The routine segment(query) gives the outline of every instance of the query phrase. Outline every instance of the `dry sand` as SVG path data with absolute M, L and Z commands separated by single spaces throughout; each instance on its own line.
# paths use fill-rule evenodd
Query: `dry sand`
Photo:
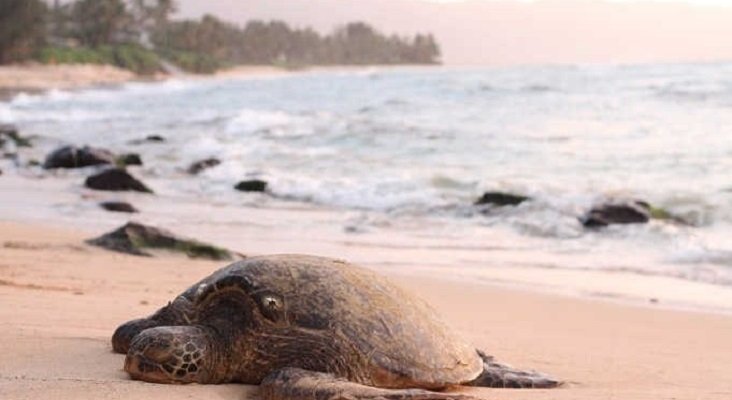
M 256 397 L 256 388 L 244 385 L 159 385 L 130 381 L 122 371 L 123 355 L 112 354 L 109 341 L 112 331 L 121 322 L 150 313 L 197 280 L 219 267 L 220 263 L 193 261 L 176 257 L 145 258 L 116 254 L 84 245 L 85 233 L 26 223 L 0 222 L 0 392 L 0 399 L 93 399 L 140 398 L 239 399 Z M 485 398 L 508 399 L 732 399 L 732 317 L 721 315 L 665 310 L 494 288 L 488 285 L 437 281 L 433 278 L 393 276 L 396 281 L 427 299 L 444 317 L 476 345 L 510 364 L 549 372 L 569 382 L 565 387 L 552 390 L 517 390 L 467 389 L 469 393 Z
M 100 86 L 117 85 L 132 81 L 157 81 L 171 78 L 187 80 L 212 79 L 269 78 L 303 73 L 334 72 L 351 72 L 370 71 L 388 69 L 417 69 L 434 68 L 434 66 L 405 65 L 401 66 L 334 66 L 312 67 L 290 70 L 273 66 L 238 66 L 220 71 L 211 75 L 167 75 L 161 74 L 148 77 L 142 77 L 127 70 L 108 65 L 95 65 L 91 64 L 75 65 L 45 65 L 34 63 L 0 66 L 0 101 L 11 97 L 20 92 L 36 93 L 51 90 L 61 90 L 80 89 Z
M 53 90 L 68 90 L 102 86 L 117 85 L 132 81 L 158 81 L 173 77 L 163 74 L 145 77 L 134 74 L 130 71 L 107 65 L 95 65 L 91 64 L 77 65 L 43 65 L 34 63 L 0 66 L 0 101 L 21 92 L 35 93 Z M 269 66 L 243 66 L 225 70 L 212 75 L 176 75 L 175 79 L 201 79 L 224 78 L 259 77 L 280 76 L 294 73 L 280 68 Z
M 11 93 L 24 91 L 35 92 L 56 89 L 73 89 L 92 86 L 118 84 L 137 79 L 136 75 L 129 71 L 106 65 L 44 65 L 30 64 L 0 66 L 0 92 Z

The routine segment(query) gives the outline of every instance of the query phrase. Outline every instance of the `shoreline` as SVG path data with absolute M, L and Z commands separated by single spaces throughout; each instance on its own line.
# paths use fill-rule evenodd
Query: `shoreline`
M 494 287 L 478 283 L 446 281 L 427 276 L 410 276 L 379 270 L 382 274 L 428 301 L 448 323 L 469 341 L 508 365 L 547 372 L 568 382 L 564 387 L 548 390 L 524 390 L 468 388 L 463 392 L 483 398 L 523 399 L 598 400 L 611 397 L 632 400 L 652 398 L 698 399 L 727 399 L 732 392 L 732 385 L 726 378 L 732 358 L 732 344 L 728 340 L 732 327 L 732 318 L 726 316 L 640 307 Z M 153 312 L 192 283 L 227 263 L 191 260 L 172 255 L 149 258 L 114 253 L 85 245 L 86 233 L 74 229 L 53 227 L 46 224 L 0 222 L 0 250 L 4 254 L 0 269 L 0 299 L 9 306 L 1 308 L 0 349 L 8 362 L 0 364 L 0 391 L 9 399 L 48 397 L 49 392 L 60 399 L 154 397 L 218 398 L 256 398 L 256 387 L 245 385 L 158 385 L 131 381 L 122 370 L 123 356 L 111 352 L 109 337 L 119 323 Z
M 43 65 L 35 63 L 13 65 L 0 66 L 0 101 L 6 101 L 21 93 L 31 93 L 35 94 L 47 92 L 53 90 L 77 90 L 102 86 L 118 85 L 142 79 L 131 72 L 116 67 L 105 65 Z
M 172 79 L 193 80 L 264 78 L 293 76 L 300 74 L 317 73 L 362 72 L 360 71 L 438 68 L 442 65 L 373 65 L 313 66 L 293 69 L 271 66 L 243 65 L 221 70 L 209 75 L 201 74 L 186 74 L 180 75 L 158 74 L 151 76 L 141 76 L 120 68 L 108 65 L 79 64 L 46 65 L 34 63 L 0 66 L 0 102 L 10 101 L 19 94 L 41 94 L 55 90 L 80 90 L 119 86 L 133 82 L 164 82 Z
M 184 199 L 171 197 L 172 193 L 160 193 L 153 198 L 127 197 L 134 203 L 142 203 L 145 218 L 162 227 L 186 234 L 202 234 L 206 240 L 229 247 L 240 245 L 228 238 L 242 235 L 254 244 L 250 250 L 260 253 L 271 252 L 273 242 L 278 244 L 277 252 L 314 252 L 325 255 L 356 254 L 356 261 L 406 275 L 419 275 L 467 282 L 478 281 L 493 286 L 646 307 L 725 314 L 732 314 L 732 287 L 647 271 L 593 269 L 595 259 L 576 256 L 578 261 L 566 265 L 567 257 L 544 258 L 540 253 L 532 251 L 536 244 L 531 237 L 520 237 L 525 250 L 517 250 L 510 237 L 501 237 L 507 232 L 487 231 L 475 232 L 476 238 L 420 237 L 413 228 L 352 233 L 344 233 L 359 211 L 306 203 L 290 203 L 276 200 L 239 207 L 232 204 L 209 204 L 193 197 Z M 118 227 L 124 216 L 113 215 L 97 209 L 90 200 L 104 198 L 115 199 L 118 195 L 105 195 L 80 188 L 81 176 L 89 171 L 53 173 L 33 169 L 9 167 L 0 181 L 0 191 L 5 193 L 7 207 L 0 211 L 0 220 L 14 219 L 22 222 L 44 219 L 54 225 L 69 225 L 99 233 Z M 214 76 L 186 76 L 185 79 L 244 79 L 288 76 L 295 74 L 377 71 L 383 68 L 393 69 L 436 68 L 432 66 L 320 67 L 296 71 L 289 71 L 273 67 L 247 67 L 224 71 Z M 49 139 L 44 148 L 23 150 L 25 159 L 39 161 L 60 142 Z M 213 223 L 186 220 L 189 215 L 219 215 L 233 218 L 220 226 Z M 159 186 L 155 174 L 144 167 L 136 171 L 154 186 Z M 300 232 L 283 232 L 289 220 L 298 221 Z M 267 216 L 268 223 L 252 227 L 245 222 L 260 219 L 260 212 Z M 116 152 L 134 151 L 134 146 L 112 148 Z M 303 245 L 296 244 L 301 237 L 316 237 Z M 420 226 L 431 226 L 430 221 L 420 222 Z M 42 185 L 35 184 L 39 177 L 44 181 Z M 418 265 L 415 260 L 430 260 Z M 94 220 L 92 224 L 85 226 L 87 220 Z
M 243 205 L 203 202 L 196 198 L 186 199 L 160 192 L 155 195 L 106 193 L 79 187 L 80 176 L 76 173 L 44 174 L 25 172 L 0 176 L 0 192 L 4 193 L 4 207 L 0 208 L 0 221 L 52 229 L 67 228 L 86 235 L 90 238 L 115 229 L 129 221 L 143 220 L 147 224 L 170 230 L 178 234 L 248 254 L 287 253 L 306 253 L 334 257 L 346 255 L 350 260 L 378 270 L 405 277 L 419 276 L 459 283 L 476 283 L 488 287 L 645 308 L 695 312 L 731 316 L 732 312 L 732 287 L 690 280 L 663 274 L 644 274 L 618 270 L 560 268 L 563 258 L 547 259 L 536 253 L 506 248 L 481 248 L 479 243 L 501 243 L 512 238 L 502 238 L 503 232 L 486 231 L 469 243 L 438 235 L 430 238 L 415 237 L 411 231 L 398 228 L 351 234 L 341 228 L 354 216 L 351 211 L 303 203 L 294 203 L 272 199 L 264 205 Z M 100 208 L 97 202 L 124 199 L 141 209 L 141 214 L 110 213 Z M 207 214 L 207 221 L 189 217 Z M 155 188 L 158 182 L 147 179 Z M 260 221 L 254 225 L 247 221 Z

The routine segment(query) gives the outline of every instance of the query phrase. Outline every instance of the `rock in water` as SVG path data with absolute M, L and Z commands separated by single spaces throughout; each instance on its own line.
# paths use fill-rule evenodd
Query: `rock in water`
M 508 193 L 498 192 L 485 192 L 475 203 L 475 205 L 493 205 L 497 206 L 518 205 L 530 199 L 529 197 L 525 196 L 512 194 Z
M 159 135 L 150 135 L 146 137 L 145 140 L 149 142 L 165 142 L 166 140 L 165 138 Z
M 116 164 L 123 167 L 128 166 L 142 166 L 143 164 L 142 160 L 139 154 L 135 153 L 127 153 L 120 156 L 116 158 Z
M 263 192 L 266 190 L 268 183 L 262 180 L 255 179 L 253 180 L 247 180 L 239 182 L 235 187 L 235 189 L 240 191 L 247 192 Z
M 119 168 L 110 168 L 91 176 L 86 179 L 85 184 L 88 187 L 95 190 L 112 191 L 135 191 L 149 193 L 153 193 L 151 189 L 128 173 L 126 170 Z
M 9 124 L 0 124 L 0 148 L 4 148 L 8 142 L 12 142 L 16 147 L 30 147 L 31 143 L 29 139 L 20 135 L 16 126 Z
M 593 207 L 581 221 L 585 227 L 590 228 L 605 227 L 612 224 L 628 224 L 647 223 L 651 217 L 651 207 L 647 202 L 635 200 L 629 201 L 616 201 L 603 204 Z
M 218 158 L 210 158 L 193 163 L 188 169 L 188 173 L 194 175 L 198 174 L 204 170 L 214 167 L 222 163 Z
M 104 202 L 100 203 L 100 206 L 107 211 L 129 213 L 135 213 L 139 212 L 135 207 L 130 204 L 126 202 L 112 201 Z
M 157 249 L 183 253 L 191 258 L 202 258 L 214 260 L 231 260 L 239 256 L 227 250 L 193 240 L 180 238 L 168 231 L 154 227 L 132 222 L 125 225 L 113 231 L 96 238 L 88 240 L 87 243 L 110 250 L 140 256 L 153 256 L 147 250 Z
M 146 137 L 141 139 L 138 139 L 132 140 L 128 143 L 135 145 L 141 145 L 147 143 L 161 143 L 166 142 L 166 140 L 163 136 L 157 135 L 150 135 Z
M 99 165 L 114 164 L 115 160 L 115 156 L 109 151 L 104 149 L 94 148 L 87 146 L 80 148 L 73 146 L 65 146 L 55 150 L 48 155 L 43 165 L 43 169 L 51 169 L 64 168 L 68 169 Z

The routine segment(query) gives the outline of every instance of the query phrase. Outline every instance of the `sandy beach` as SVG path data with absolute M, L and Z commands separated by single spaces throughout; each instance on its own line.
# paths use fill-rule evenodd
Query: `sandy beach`
M 256 388 L 243 385 L 200 386 L 158 385 L 131 381 L 122 370 L 123 355 L 112 354 L 109 339 L 115 327 L 123 321 L 150 313 L 192 283 L 223 265 L 215 262 L 194 261 L 174 256 L 144 258 L 112 253 L 83 244 L 89 233 L 32 223 L 1 222 L 0 227 L 0 317 L 4 322 L 0 331 L 0 348 L 5 360 L 0 366 L 0 395 L 5 399 L 187 398 L 255 399 Z M 732 318 L 722 315 L 656 309 L 498 288 L 489 285 L 439 281 L 428 277 L 392 275 L 396 282 L 428 300 L 453 325 L 474 344 L 510 364 L 549 372 L 569 382 L 565 387 L 552 390 L 514 390 L 470 389 L 466 392 L 485 398 L 518 399 L 729 399 L 732 395 L 729 368 L 732 363 Z
M 85 87 L 104 85 L 113 85 L 131 81 L 139 78 L 134 73 L 116 67 L 105 65 L 45 65 L 30 63 L 20 65 L 0 66 L 0 98 L 9 97 L 18 92 L 29 92 L 33 93 L 50 90 L 71 89 L 77 89 Z
M 274 140 L 292 130 L 289 117 L 281 112 L 257 113 L 245 108 L 229 116 L 203 110 L 201 115 L 180 115 L 178 106 L 158 125 L 108 129 L 108 121 L 136 121 L 152 115 L 149 100 L 159 95 L 164 106 L 176 98 L 206 98 L 204 105 L 217 109 L 249 93 L 258 104 L 261 94 L 278 88 L 275 82 L 248 81 L 231 98 L 215 100 L 214 91 L 242 84 L 241 77 L 273 77 L 304 72 L 359 73 L 343 78 L 339 85 L 370 69 L 327 68 L 293 72 L 269 67 L 246 67 L 222 72 L 211 79 L 189 76 L 186 84 L 140 85 L 129 90 L 77 92 L 82 103 L 63 108 L 42 96 L 29 96 L 8 109 L 23 134 L 33 138 L 33 147 L 19 149 L 4 160 L 0 186 L 0 347 L 0 399 L 192 398 L 256 399 L 256 387 L 241 385 L 160 385 L 131 381 L 122 369 L 124 356 L 112 353 L 110 338 L 118 324 L 153 312 L 196 281 L 226 264 L 219 262 L 196 261 L 173 255 L 146 258 L 107 252 L 84 243 L 129 221 L 128 215 L 102 211 L 99 201 L 127 200 L 141 210 L 133 219 L 247 254 L 303 253 L 343 258 L 381 272 L 434 305 L 443 317 L 478 348 L 513 366 L 547 372 L 568 383 L 555 390 L 464 389 L 466 393 L 488 399 L 676 399 L 731 399 L 732 291 L 729 285 L 684 276 L 684 264 L 656 260 L 656 270 L 624 267 L 644 263 L 641 236 L 628 237 L 633 249 L 604 258 L 595 251 L 614 239 L 612 235 L 584 235 L 587 247 L 547 253 L 542 235 L 523 235 L 461 215 L 442 214 L 434 207 L 426 214 L 370 211 L 289 195 L 284 185 L 262 195 L 235 193 L 223 166 L 196 177 L 182 173 L 189 162 L 209 154 L 198 149 L 212 144 L 177 136 L 189 129 L 195 138 L 224 136 L 224 145 L 213 144 L 238 180 L 256 166 L 237 169 L 236 160 L 252 160 L 256 152 L 223 152 L 236 147 L 226 132 L 260 134 Z M 146 164 L 128 169 L 152 187 L 156 195 L 94 191 L 82 186 L 92 169 L 45 171 L 36 165 L 53 149 L 69 141 L 96 145 L 100 133 L 110 133 L 100 145 L 119 153 L 141 152 Z M 106 67 L 24 67 L 0 67 L 0 88 L 11 92 L 71 89 L 127 82 L 137 77 Z M 140 112 L 99 118 L 98 105 L 127 95 L 124 105 L 102 107 L 117 112 L 138 105 Z M 686 232 L 695 237 L 700 229 L 655 222 L 648 229 L 671 236 Z M 160 133 L 160 126 L 167 127 L 168 144 L 134 144 L 145 135 Z M 329 159 L 334 153 L 307 153 L 300 167 Z M 315 76 L 301 92 L 316 92 L 328 76 Z M 369 104 L 357 108 L 358 121 L 371 111 Z M 308 114 L 299 113 L 291 120 L 308 122 Z M 303 156 L 300 146 L 287 157 Z M 390 109 L 404 104 L 387 99 Z M 367 87 L 379 80 L 364 76 Z M 266 168 L 276 159 L 264 156 Z M 558 236 L 557 243 L 568 243 L 566 236 Z M 289 94 L 291 82 L 279 89 Z M 207 186 L 212 181 L 220 181 L 223 186 Z M 180 126 L 175 122 L 192 117 Z
M 139 76 L 127 70 L 108 65 L 93 65 L 89 64 L 79 65 L 45 65 L 34 63 L 0 66 L 0 101 L 11 98 L 18 93 L 38 93 L 53 90 L 73 90 L 103 86 L 113 86 L 135 81 L 160 81 L 173 78 L 181 80 L 226 79 L 270 77 L 278 77 L 300 73 L 369 71 L 379 69 L 402 69 L 431 68 L 423 66 L 353 66 L 309 67 L 292 70 L 271 66 L 239 66 L 221 70 L 211 75 L 197 75 L 193 74 L 175 75 L 160 74 L 152 76 Z

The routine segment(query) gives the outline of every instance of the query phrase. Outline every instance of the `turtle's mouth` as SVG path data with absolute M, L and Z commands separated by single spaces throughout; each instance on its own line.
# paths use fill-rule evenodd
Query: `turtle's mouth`
M 142 355 L 137 354 L 135 355 L 128 355 L 126 358 L 124 368 L 133 380 L 141 380 L 153 383 L 174 383 L 179 381 L 174 379 L 163 369 L 162 365 Z
M 200 328 L 188 327 L 158 327 L 145 330 L 133 338 L 125 361 L 124 369 L 132 379 L 155 383 L 204 383 L 208 381 L 210 368 L 206 368 L 204 357 L 207 344 L 200 335 Z

